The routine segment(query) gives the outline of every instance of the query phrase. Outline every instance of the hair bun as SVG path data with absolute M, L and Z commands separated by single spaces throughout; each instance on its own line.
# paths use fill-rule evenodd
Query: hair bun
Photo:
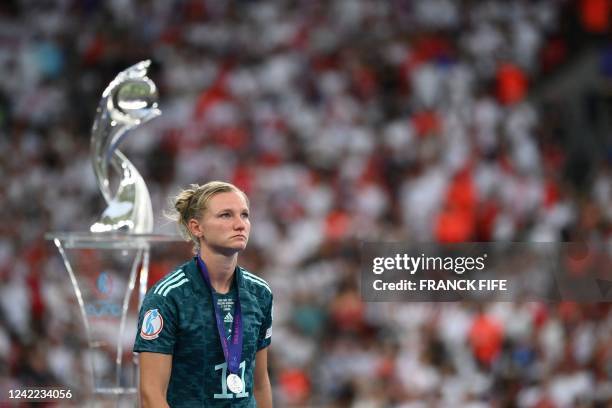
M 189 215 L 189 211 L 191 202 L 197 191 L 193 189 L 186 189 L 181 192 L 175 199 L 174 207 L 179 214 L 181 219 L 186 219 Z

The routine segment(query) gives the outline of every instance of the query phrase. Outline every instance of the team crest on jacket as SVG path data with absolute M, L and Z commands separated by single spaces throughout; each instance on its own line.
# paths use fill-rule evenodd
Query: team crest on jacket
M 144 316 L 140 334 L 141 337 L 146 340 L 152 340 L 158 337 L 163 328 L 163 320 L 162 316 L 157 309 L 152 309 L 147 311 Z

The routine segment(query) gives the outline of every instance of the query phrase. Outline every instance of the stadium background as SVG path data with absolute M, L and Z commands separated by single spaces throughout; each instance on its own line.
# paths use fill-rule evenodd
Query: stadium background
M 174 226 L 161 216 L 169 197 L 190 183 L 219 179 L 234 182 L 251 196 L 254 233 L 242 263 L 269 281 L 276 295 L 275 324 L 269 367 L 277 406 L 347 407 L 506 406 L 545 407 L 607 407 L 612 397 L 612 320 L 609 304 L 492 303 L 479 306 L 464 303 L 366 304 L 360 301 L 358 244 L 362 239 L 423 242 L 498 241 L 592 241 L 612 243 L 612 142 L 612 46 L 609 41 L 612 6 L 609 0 L 505 1 L 397 0 L 289 1 L 2 1 L 0 10 L 0 389 L 47 385 L 78 387 L 82 370 L 80 330 L 72 290 L 56 250 L 43 238 L 47 231 L 85 231 L 104 205 L 89 162 L 90 129 L 101 91 L 118 72 L 140 60 L 151 58 L 163 115 L 127 139 L 122 149 L 148 182 L 156 216 L 156 233 L 175 233 Z M 183 259 L 171 251 L 153 260 L 151 277 L 154 281 Z

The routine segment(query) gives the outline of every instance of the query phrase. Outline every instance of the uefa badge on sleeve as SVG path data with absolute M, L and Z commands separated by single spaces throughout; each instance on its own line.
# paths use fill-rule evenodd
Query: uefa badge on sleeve
M 163 319 L 157 308 L 147 311 L 144 316 L 140 334 L 141 337 L 146 340 L 151 340 L 156 339 L 159 335 L 163 328 Z

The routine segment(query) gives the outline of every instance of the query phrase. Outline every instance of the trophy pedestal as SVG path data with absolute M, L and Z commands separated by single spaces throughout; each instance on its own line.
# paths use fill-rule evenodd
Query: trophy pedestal
M 46 238 L 53 241 L 60 253 L 74 289 L 82 318 L 87 342 L 84 355 L 89 367 L 89 377 L 85 382 L 88 388 L 77 397 L 92 406 L 128 406 L 133 407 L 138 405 L 138 359 L 131 351 L 136 333 L 139 308 L 147 289 L 150 255 L 152 248 L 183 241 L 177 236 L 145 234 L 91 233 L 49 233 Z

